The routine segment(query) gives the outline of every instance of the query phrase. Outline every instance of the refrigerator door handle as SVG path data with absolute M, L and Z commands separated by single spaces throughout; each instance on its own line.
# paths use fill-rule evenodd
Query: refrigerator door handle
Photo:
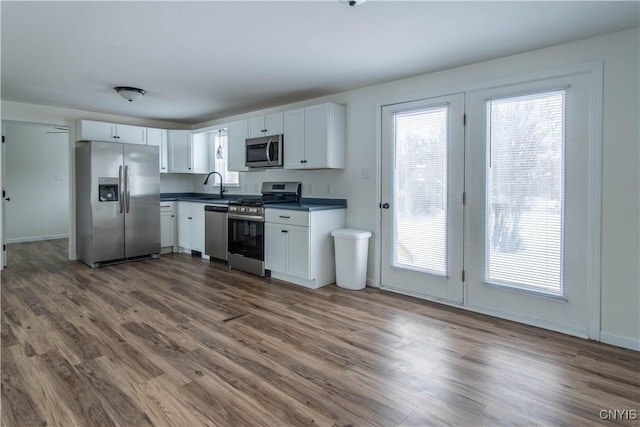
M 120 213 L 121 215 L 124 211 L 124 204 L 123 206 L 124 201 L 124 197 L 123 176 L 123 167 L 119 165 L 119 170 L 118 177 L 119 179 L 118 184 L 120 193 L 119 202 Z
M 129 213 L 130 209 L 130 190 L 129 186 L 130 186 L 129 166 L 125 166 L 125 174 L 124 172 L 125 186 L 126 198 L 125 202 L 126 206 L 126 213 Z

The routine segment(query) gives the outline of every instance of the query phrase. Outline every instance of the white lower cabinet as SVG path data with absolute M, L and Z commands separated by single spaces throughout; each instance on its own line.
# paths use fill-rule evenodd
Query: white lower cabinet
M 204 204 L 200 203 L 186 202 L 178 202 L 178 244 L 180 252 L 186 252 L 197 251 L 204 254 Z
M 267 208 L 265 215 L 265 268 L 271 271 L 272 277 L 315 289 L 328 284 L 335 283 L 335 266 L 333 241 L 330 232 L 345 227 L 345 209 L 337 209 L 314 211 L 309 212 Z
M 176 225 L 175 202 L 161 202 L 161 249 L 162 253 L 170 253 L 175 251 L 177 247 L 176 242 Z

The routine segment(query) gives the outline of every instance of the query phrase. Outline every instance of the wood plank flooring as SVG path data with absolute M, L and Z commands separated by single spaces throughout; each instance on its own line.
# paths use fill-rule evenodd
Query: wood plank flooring
M 8 268 L 1 273 L 1 320 L 2 426 L 312 426 L 543 425 L 638 425 L 640 414 L 640 353 L 634 352 L 369 288 L 361 291 L 347 291 L 332 285 L 315 291 L 269 279 L 262 279 L 184 254 L 171 254 L 152 260 L 94 269 L 67 260 L 66 240 L 10 245 Z M 601 420 L 601 410 L 620 410 L 616 419 Z

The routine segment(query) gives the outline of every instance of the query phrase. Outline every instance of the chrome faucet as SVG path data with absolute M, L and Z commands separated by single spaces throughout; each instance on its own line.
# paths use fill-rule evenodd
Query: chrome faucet
M 220 178 L 220 192 L 219 196 L 221 200 L 223 197 L 223 193 L 226 191 L 223 186 L 223 178 L 221 174 L 219 172 L 213 171 L 208 174 L 203 183 L 203 185 L 207 185 L 209 178 L 212 174 L 217 174 Z

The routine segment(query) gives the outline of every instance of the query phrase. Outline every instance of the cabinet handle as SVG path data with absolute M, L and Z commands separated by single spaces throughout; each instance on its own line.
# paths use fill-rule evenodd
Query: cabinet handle
M 193 217 L 188 217 L 189 220 L 193 219 L 191 218 Z
M 176 215 L 171 215 L 172 218 L 176 217 L 174 216 Z
M 280 215 L 279 218 L 290 219 L 290 216 L 286 216 Z
M 288 230 L 281 230 L 282 233 L 288 233 Z

